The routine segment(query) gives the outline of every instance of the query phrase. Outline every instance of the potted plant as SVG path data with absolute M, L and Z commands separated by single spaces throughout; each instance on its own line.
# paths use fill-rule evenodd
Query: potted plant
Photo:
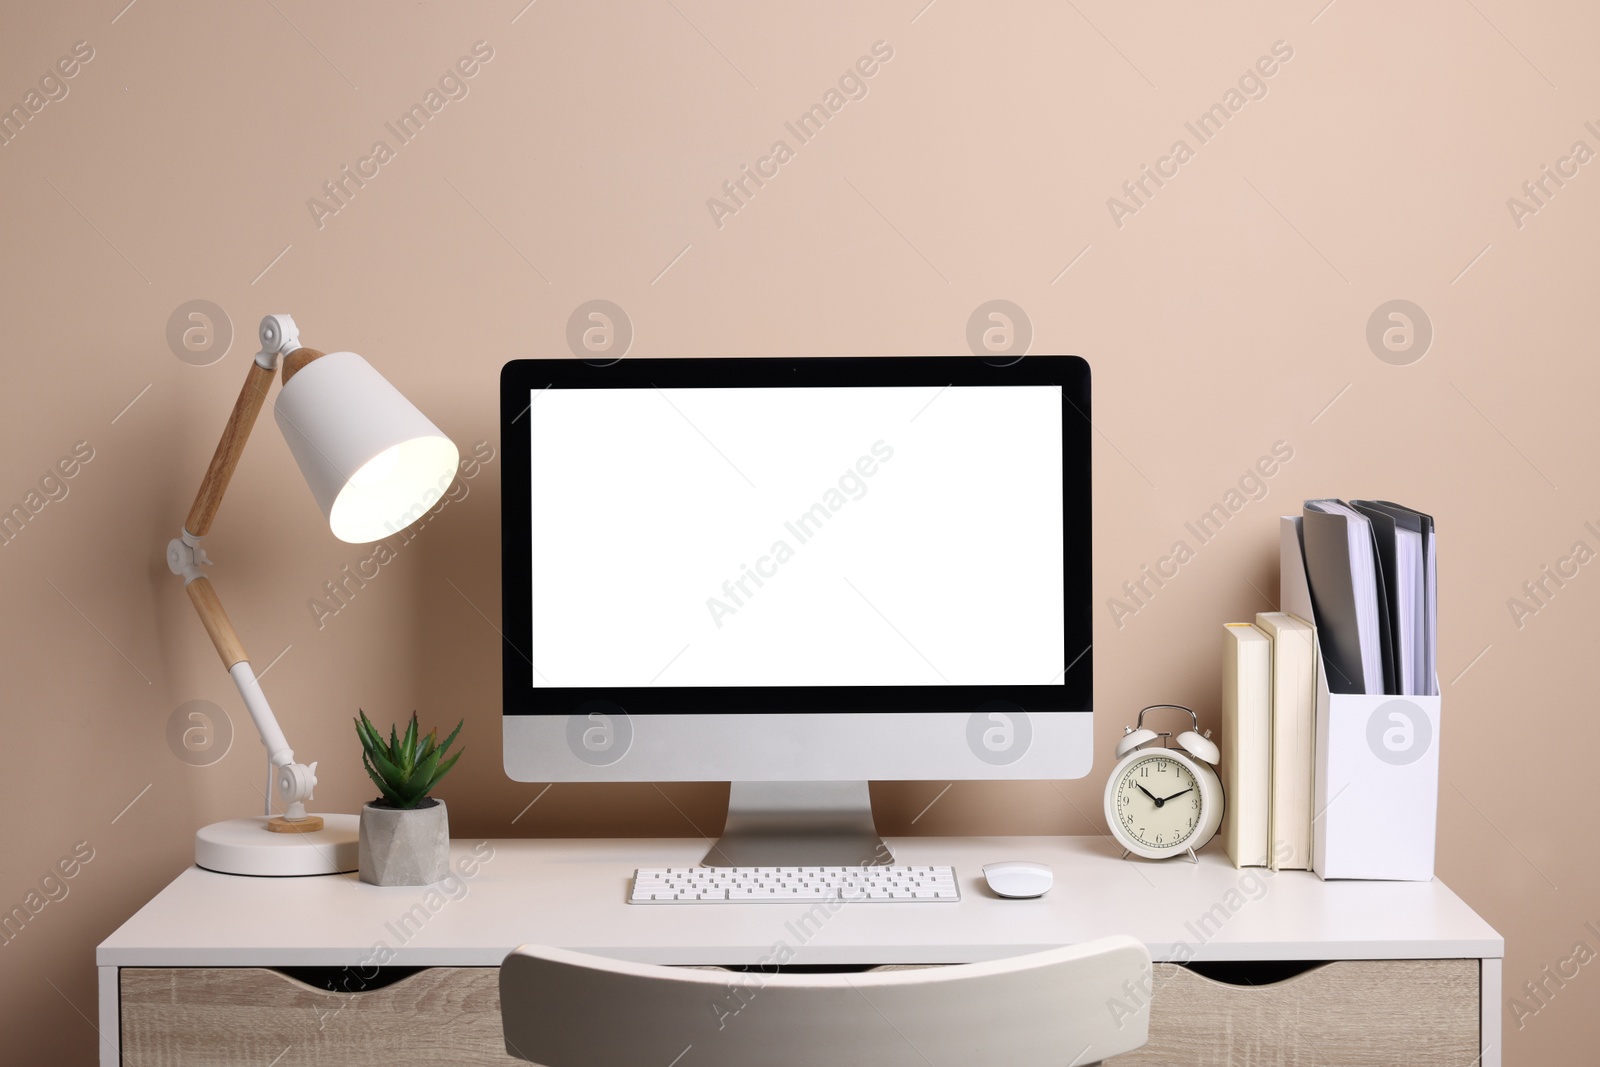
M 363 749 L 363 766 L 382 794 L 363 806 L 359 824 L 359 872 L 361 881 L 382 886 L 425 885 L 442 880 L 448 873 L 449 830 L 445 802 L 429 796 L 430 791 L 458 760 L 462 752 L 443 758 L 461 730 L 461 722 L 442 744 L 436 742 L 436 730 L 421 738 L 415 711 L 403 736 L 392 726 L 387 744 L 362 711 L 355 723 Z

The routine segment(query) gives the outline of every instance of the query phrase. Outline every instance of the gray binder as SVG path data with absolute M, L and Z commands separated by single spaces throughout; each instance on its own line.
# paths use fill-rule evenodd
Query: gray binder
M 1339 500 L 1307 500 L 1304 507 L 1302 533 L 1306 569 L 1331 692 L 1383 694 L 1398 692 L 1382 569 L 1370 519 Z

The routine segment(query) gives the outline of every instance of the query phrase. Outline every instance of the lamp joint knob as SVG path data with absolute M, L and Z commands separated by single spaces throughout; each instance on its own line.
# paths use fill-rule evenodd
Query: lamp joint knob
M 298 328 L 290 315 L 267 315 L 261 321 L 258 332 L 262 350 L 256 355 L 256 363 L 268 370 L 276 370 L 279 355 L 295 350 L 300 346 Z
M 186 585 L 194 580 L 203 576 L 199 568 L 213 562 L 202 547 L 190 544 L 181 538 L 171 540 L 167 547 L 166 559 L 170 572 L 184 578 Z

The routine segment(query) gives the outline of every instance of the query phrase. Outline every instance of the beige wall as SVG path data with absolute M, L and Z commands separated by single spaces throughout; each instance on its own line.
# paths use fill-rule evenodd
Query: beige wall
M 1013 300 L 1032 322 L 1032 351 L 1083 353 L 1095 370 L 1098 770 L 1065 786 L 957 784 L 915 824 L 914 833 L 1100 832 L 1099 800 L 1111 738 L 1143 702 L 1189 701 L 1216 724 L 1218 624 L 1267 608 L 1276 591 L 1275 516 L 1312 494 L 1387 496 L 1434 511 L 1442 532 L 1444 726 L 1438 873 L 1507 937 L 1507 995 L 1569 956 L 1600 912 L 1590 666 L 1600 613 L 1600 563 L 1588 564 L 1519 625 L 1506 602 L 1600 527 L 1593 308 L 1600 163 L 1585 164 L 1540 209 L 1516 219 L 1506 201 L 1581 142 L 1600 151 L 1595 9 L 1586 4 L 1297 2 L 1221 4 L 862 4 L 573 3 L 343 4 L 100 0 L 92 4 L 9 5 L 0 19 L 0 102 L 10 106 L 82 40 L 94 53 L 0 152 L 4 388 L 0 392 L 0 505 L 19 503 L 78 441 L 94 456 L 0 552 L 0 690 L 7 744 L 1 903 L 9 910 L 81 841 L 94 857 L 0 953 L 0 1008 L 8 1060 L 88 1064 L 95 1054 L 93 946 L 189 863 L 195 827 L 256 809 L 262 752 L 161 551 L 180 523 L 250 357 L 260 315 L 293 312 L 311 345 L 362 350 L 461 443 L 497 442 L 496 373 L 510 357 L 564 355 L 567 316 L 590 298 L 617 301 L 635 324 L 632 356 L 965 352 L 967 317 L 987 299 Z M 281 653 L 266 686 L 299 753 L 322 760 L 321 806 L 352 811 L 368 795 L 349 716 L 465 718 L 466 759 L 444 788 L 457 834 L 686 834 L 717 827 L 726 790 L 716 786 L 558 787 L 511 826 L 540 787 L 508 783 L 499 767 L 498 496 L 495 465 L 320 630 L 306 602 L 363 553 L 322 531 L 281 437 L 268 420 L 252 442 L 210 542 L 218 585 L 260 667 Z M 1279 440 L 1294 459 L 1138 613 L 1115 621 L 1107 602 Z M 479 40 L 494 56 L 339 212 L 316 219 L 306 202 L 370 147 Z M 1600 998 L 1600 964 L 1590 964 L 1519 1027 L 1506 1013 L 1508 1064 L 1580 1062 Z M 225 707 L 239 734 L 220 763 L 191 767 L 168 749 L 168 716 L 190 699 Z M 1364 337 L 1368 315 L 1392 298 L 1420 304 L 1436 332 L 1424 359 L 1401 366 L 1379 360 Z M 195 367 L 168 348 L 168 316 L 194 298 L 222 306 L 236 335 L 224 359 Z M 880 40 L 894 53 L 816 139 L 801 146 L 783 129 Z M 1278 41 L 1288 58 L 1208 144 L 1185 129 Z M 782 137 L 795 157 L 719 228 L 706 201 Z M 1138 210 L 1115 220 L 1106 200 L 1183 138 L 1195 152 Z M 944 783 L 886 783 L 874 789 L 881 825 L 901 834 Z

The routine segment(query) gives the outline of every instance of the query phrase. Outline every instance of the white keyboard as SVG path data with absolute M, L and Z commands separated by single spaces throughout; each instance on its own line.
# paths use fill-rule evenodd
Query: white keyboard
M 961 899 L 952 866 L 839 866 L 835 867 L 699 867 L 637 868 L 629 902 L 637 904 L 688 904 L 738 902 L 781 903 L 837 899 L 853 902 L 953 902 Z

